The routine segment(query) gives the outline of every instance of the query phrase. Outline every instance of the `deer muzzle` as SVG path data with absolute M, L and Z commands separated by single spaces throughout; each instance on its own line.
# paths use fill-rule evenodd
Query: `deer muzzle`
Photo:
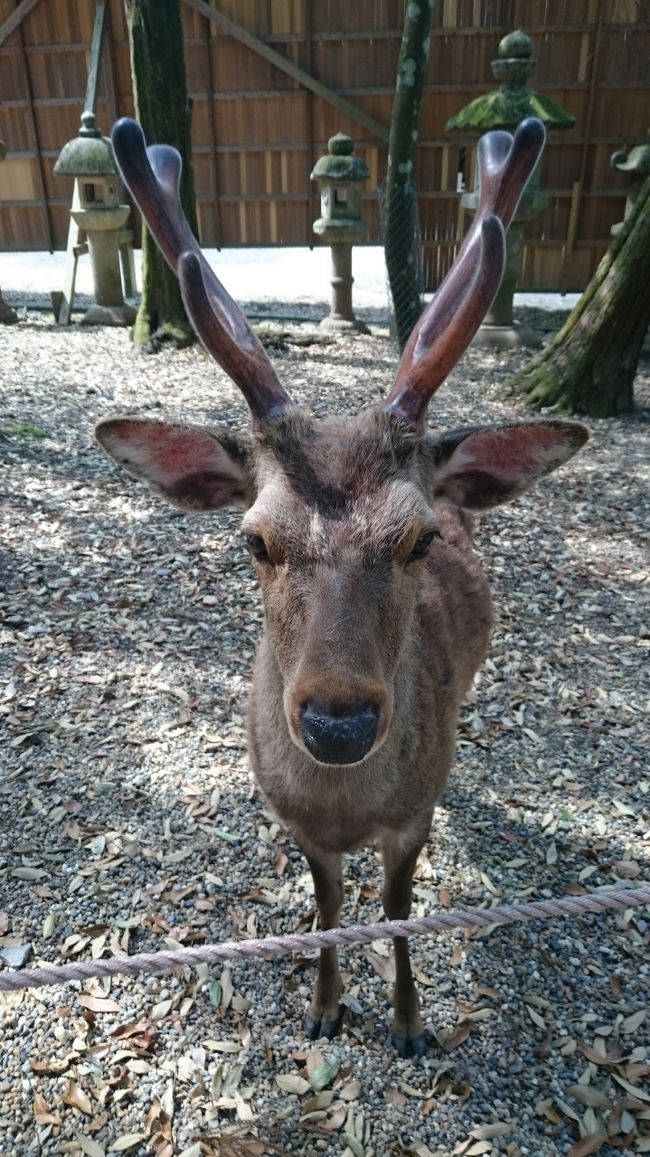
M 303 704 L 300 714 L 300 734 L 305 747 L 315 760 L 322 764 L 349 765 L 359 763 L 372 749 L 377 737 L 379 722 L 379 706 L 366 701 L 352 708 L 331 713 L 315 699 Z

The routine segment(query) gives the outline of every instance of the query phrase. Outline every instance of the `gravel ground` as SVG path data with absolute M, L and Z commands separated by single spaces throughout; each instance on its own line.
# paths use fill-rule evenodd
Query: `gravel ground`
M 48 318 L 29 313 L 0 335 L 4 504 L 1 685 L 5 756 L 0 774 L 0 958 L 7 964 L 92 957 L 310 928 L 315 918 L 310 879 L 290 837 L 269 818 L 250 780 L 244 744 L 244 702 L 262 612 L 234 515 L 191 521 L 158 503 L 108 463 L 92 442 L 92 423 L 112 411 L 245 423 L 243 402 L 200 349 L 136 358 L 123 330 L 57 330 Z M 202 971 L 0 996 L 0 1150 L 2 1154 L 168 1155 L 389 1154 L 631 1155 L 650 1151 L 650 912 L 634 909 L 619 915 L 517 925 L 477 936 L 450 934 L 412 941 L 425 1021 L 437 1038 L 429 1057 L 416 1062 L 396 1060 L 387 1044 L 391 966 L 383 944 L 343 952 L 348 1012 L 343 1034 L 333 1042 L 307 1043 L 301 1022 L 315 972 L 312 957 L 239 964 L 218 974 Z M 457 768 L 417 869 L 415 914 L 650 882 L 650 775 L 647 764 L 648 670 L 648 365 L 638 378 L 639 413 L 622 420 L 591 423 L 593 439 L 584 452 L 519 502 L 484 517 L 477 536 L 500 610 L 492 650 L 461 720 Z M 295 399 L 351 412 L 382 397 L 395 371 L 395 354 L 380 328 L 369 337 L 304 345 L 305 330 L 296 328 L 271 353 Z M 446 427 L 522 416 L 502 384 L 524 355 L 470 352 L 432 405 L 432 417 Z M 378 919 L 381 872 L 372 849 L 348 858 L 345 922 Z M 558 319 L 534 314 L 525 319 L 546 328 Z

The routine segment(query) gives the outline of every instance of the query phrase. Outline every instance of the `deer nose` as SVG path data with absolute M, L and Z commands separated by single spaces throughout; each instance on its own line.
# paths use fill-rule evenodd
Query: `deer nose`
M 352 708 L 329 713 L 316 699 L 303 704 L 300 719 L 301 737 L 308 751 L 319 762 L 329 764 L 354 764 L 362 760 L 372 748 L 378 732 L 379 707 L 367 701 Z

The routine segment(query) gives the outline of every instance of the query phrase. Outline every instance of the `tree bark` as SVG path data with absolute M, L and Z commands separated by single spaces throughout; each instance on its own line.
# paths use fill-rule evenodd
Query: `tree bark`
M 596 417 L 611 417 L 631 411 L 634 406 L 633 383 L 642 346 L 650 320 L 650 177 L 642 187 L 634 208 L 613 241 L 587 288 L 559 332 L 546 349 L 507 383 L 532 406 L 566 414 L 580 414 Z
M 399 347 L 403 349 L 422 310 L 415 247 L 417 232 L 417 204 L 413 180 L 414 157 L 418 133 L 421 103 L 427 67 L 434 0 L 420 0 L 416 3 L 406 0 L 403 32 L 398 65 L 396 90 L 391 118 L 384 206 L 384 240 L 386 264 Z
M 191 157 L 190 108 L 188 99 L 183 46 L 184 41 L 179 0 L 124 0 L 128 30 L 136 117 L 142 127 L 148 144 L 165 143 L 174 146 L 182 156 L 181 202 L 192 231 L 198 237 Z M 143 223 L 142 238 L 142 295 L 133 331 L 134 345 L 152 353 L 164 342 L 171 342 L 181 349 L 196 339 L 184 308 L 178 282 Z
M 16 310 L 4 301 L 1 289 L 0 292 L 0 324 L 12 324 L 18 321 Z

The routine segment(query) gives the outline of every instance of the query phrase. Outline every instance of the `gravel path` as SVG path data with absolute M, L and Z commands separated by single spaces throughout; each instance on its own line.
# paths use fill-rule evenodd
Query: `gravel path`
M 310 877 L 288 834 L 267 815 L 249 777 L 244 744 L 244 701 L 262 612 L 235 515 L 189 520 L 153 500 L 106 461 L 92 442 L 92 422 L 113 411 L 245 423 L 242 401 L 200 349 L 136 358 L 123 331 L 56 329 L 47 318 L 30 315 L 0 335 L 3 532 L 0 683 L 4 758 L 0 776 L 0 960 L 9 964 L 109 955 L 313 927 L 315 918 Z M 342 953 L 349 1016 L 338 1040 L 311 1044 L 301 1032 L 314 972 L 314 959 L 297 957 L 166 977 L 131 979 L 0 996 L 0 1152 L 4 1155 L 231 1155 L 313 1154 L 379 1157 L 389 1154 L 631 1155 L 650 1151 L 650 913 L 635 908 L 619 916 L 521 925 L 467 938 L 458 933 L 412 942 L 424 1016 L 436 1039 L 428 1059 L 400 1062 L 387 1046 L 391 962 L 384 945 Z M 417 869 L 415 914 L 650 882 L 650 774 L 647 763 L 648 679 L 648 408 L 625 420 L 591 423 L 593 439 L 583 453 L 521 501 L 482 518 L 478 538 L 500 610 L 492 650 L 463 715 L 456 771 Z M 382 397 L 394 373 L 395 355 L 383 330 L 347 341 L 302 345 L 306 332 L 295 328 L 271 353 L 295 399 L 351 412 Z M 523 415 L 502 386 L 523 355 L 470 352 L 432 405 L 432 418 L 448 427 Z M 381 867 L 370 849 L 347 859 L 345 921 L 374 921 L 380 914 Z M 639 376 L 639 403 L 650 404 L 650 377 Z

